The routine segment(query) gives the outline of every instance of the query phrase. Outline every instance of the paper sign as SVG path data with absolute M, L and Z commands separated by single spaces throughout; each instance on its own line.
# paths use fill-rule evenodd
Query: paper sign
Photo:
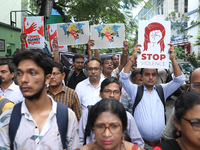
M 52 53 L 55 46 L 53 46 L 53 41 L 54 37 L 58 36 L 57 33 L 57 25 L 59 24 L 49 24 L 47 25 L 48 31 L 48 32 L 49 39 L 50 47 Z M 59 45 L 59 51 L 68 51 L 68 49 L 67 45 Z
M 92 48 L 91 46 L 92 49 L 110 48 L 119 48 L 123 47 L 123 42 L 125 39 L 125 29 L 124 24 L 104 24 L 102 25 L 93 25 L 90 27 L 91 31 L 91 39 L 93 39 L 95 44 Z
M 83 22 L 69 23 L 58 24 L 57 26 L 58 36 L 58 41 L 59 45 L 74 45 L 83 44 L 87 44 L 89 40 L 89 22 L 87 21 Z
M 141 44 L 142 46 L 141 48 L 140 46 L 141 52 L 141 54 L 138 54 L 137 59 L 137 67 L 140 68 L 163 68 L 168 69 L 169 67 L 169 55 L 168 51 L 169 51 L 170 35 L 171 30 L 170 29 L 170 22 L 168 21 L 159 21 L 161 22 L 149 21 L 141 20 L 139 21 L 139 25 L 138 36 L 139 34 L 138 40 L 138 44 Z
M 27 34 L 27 38 L 25 40 L 25 44 L 26 48 L 44 48 L 45 44 L 44 43 L 44 23 L 43 19 L 44 17 L 42 16 L 38 16 L 40 17 L 23 17 L 23 32 L 24 32 Z

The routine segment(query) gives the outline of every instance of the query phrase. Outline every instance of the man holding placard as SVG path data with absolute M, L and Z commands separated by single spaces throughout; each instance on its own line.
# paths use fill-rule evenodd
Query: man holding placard
M 141 73 L 143 81 L 143 86 L 140 86 L 143 88 L 138 88 L 139 86 L 135 84 L 132 84 L 130 80 L 129 81 L 131 67 L 137 57 L 138 53 L 141 54 L 141 50 L 137 47 L 142 46 L 138 43 L 134 46 L 132 56 L 130 56 L 129 60 L 125 67 L 120 74 L 120 79 L 122 83 L 123 86 L 132 99 L 133 104 L 133 106 L 136 101 L 137 96 L 138 92 L 142 93 L 141 98 L 138 104 L 133 111 L 135 120 L 139 130 L 146 144 L 145 145 L 145 150 L 151 149 L 154 146 L 161 142 L 162 142 L 161 133 L 165 126 L 165 111 L 163 105 L 165 102 L 168 96 L 169 96 L 181 86 L 184 81 L 184 76 L 181 71 L 175 59 L 174 49 L 174 45 L 169 43 L 170 47 L 168 53 L 169 51 L 169 57 L 172 63 L 174 71 L 174 79 L 170 82 L 166 84 L 161 85 L 161 88 L 159 88 L 163 93 L 163 98 L 164 100 L 162 101 L 161 97 L 158 91 L 158 87 L 155 85 L 157 76 L 157 69 L 142 68 Z

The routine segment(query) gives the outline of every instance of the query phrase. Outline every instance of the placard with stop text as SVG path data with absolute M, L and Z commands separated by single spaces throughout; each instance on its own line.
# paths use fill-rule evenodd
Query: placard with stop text
M 58 44 L 61 45 L 72 45 L 87 44 L 89 40 L 89 22 L 87 21 L 82 21 L 84 22 L 67 23 L 59 24 L 57 25 L 58 37 Z
M 57 34 L 57 25 L 59 24 L 48 24 L 47 26 L 48 30 L 48 34 L 50 47 L 52 53 L 54 51 L 54 47 L 53 42 L 54 37 L 55 37 L 59 36 Z M 68 51 L 68 49 L 67 45 L 59 45 L 59 51 Z
M 42 16 L 38 16 L 36 17 L 23 17 L 23 32 L 27 34 L 27 38 L 25 40 L 25 47 L 28 48 L 44 48 L 45 44 L 43 43 L 45 42 L 44 39 L 44 17 Z
M 90 26 L 91 32 L 91 39 L 93 39 L 95 44 L 95 45 L 90 48 L 94 49 L 109 48 L 122 48 L 123 46 L 123 42 L 125 39 L 125 28 L 124 24 L 120 24 L 120 23 L 118 24 L 110 24 L 94 25 Z
M 141 51 L 141 54 L 138 54 L 137 59 L 137 67 L 140 68 L 159 68 L 168 69 L 169 67 L 169 53 L 168 53 L 170 46 L 168 45 L 170 42 L 170 33 L 171 35 L 170 21 L 151 21 L 141 20 L 139 21 L 138 40 L 138 44 L 139 44 L 143 45 L 140 47 Z

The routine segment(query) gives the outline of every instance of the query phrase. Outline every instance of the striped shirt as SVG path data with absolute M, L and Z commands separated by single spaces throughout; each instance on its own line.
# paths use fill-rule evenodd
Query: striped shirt
M 54 95 L 55 94 L 52 94 L 48 86 L 47 89 L 47 93 L 56 101 L 66 105 L 74 111 L 78 121 L 79 121 L 82 114 L 81 108 L 77 93 L 74 90 L 63 85 L 63 86 L 60 92 Z

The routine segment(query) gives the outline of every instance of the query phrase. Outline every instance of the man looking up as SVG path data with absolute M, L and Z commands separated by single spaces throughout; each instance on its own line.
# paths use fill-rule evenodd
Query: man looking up
M 164 129 L 165 125 L 165 116 L 164 114 L 165 112 L 163 103 L 160 98 L 156 90 L 155 81 L 156 83 L 157 73 L 157 69 L 153 69 L 143 68 L 142 67 L 141 72 L 143 83 L 143 94 L 141 100 L 138 104 L 136 108 L 135 107 L 134 117 L 139 130 L 146 144 L 145 145 L 145 150 L 152 149 L 152 147 L 161 142 L 162 141 L 161 136 L 162 130 Z M 134 84 L 129 80 L 131 67 L 134 62 L 135 58 L 137 58 L 137 54 L 142 52 L 141 51 L 139 47 L 138 49 L 138 46 L 142 46 L 138 43 L 134 46 L 132 56 L 130 57 L 128 62 L 123 70 L 121 71 L 120 76 L 120 82 L 121 80 L 123 86 L 130 97 L 131 97 L 133 105 L 134 105 L 136 97 L 138 90 L 138 85 Z M 165 103 L 168 96 L 169 96 L 175 91 L 183 84 L 184 80 L 184 76 L 181 71 L 175 59 L 174 48 L 173 44 L 168 44 L 170 45 L 169 52 L 169 57 L 172 63 L 174 71 L 174 74 L 175 78 L 170 82 L 166 84 L 162 84 L 161 86 L 164 94 L 164 101 Z
M 169 117 L 169 119 L 165 128 L 162 134 L 165 139 L 174 139 L 173 132 L 175 129 L 174 120 L 173 122 L 174 118 L 174 107 Z M 191 74 L 190 77 L 190 83 L 189 90 L 192 91 L 200 92 L 200 68 L 195 69 Z M 181 136 L 179 134 L 179 132 L 177 136 Z
M 81 106 L 82 110 L 86 108 L 87 108 L 88 105 L 93 105 L 101 99 L 99 95 L 100 87 L 102 80 L 101 76 L 100 76 L 102 72 L 102 64 L 101 60 L 100 60 L 96 58 L 93 58 L 88 61 L 86 69 L 87 69 L 88 74 L 88 78 L 84 80 L 77 84 L 75 91 L 77 92 Z
M 51 81 L 50 79 L 49 87 L 47 87 L 47 94 L 48 94 L 53 97 L 54 100 L 61 103 L 66 105 L 74 111 L 79 122 L 82 113 L 78 97 L 77 93 L 72 89 L 68 87 L 63 85 L 62 80 L 64 79 L 65 75 L 64 71 L 63 66 L 60 62 L 55 62 L 54 60 L 53 64 L 53 68 L 51 76 Z
M 65 85 L 73 89 L 75 89 L 76 85 L 80 82 L 87 78 L 88 77 L 86 71 L 82 68 L 84 68 L 84 57 L 81 55 L 75 55 L 73 58 L 72 66 L 74 67 L 74 70 L 72 70 L 65 68 L 64 71 L 66 75 L 65 76 Z M 58 41 L 57 37 L 55 37 L 53 42 L 55 47 L 54 50 L 54 61 L 60 62 L 58 48 Z
M 9 63 L 1 63 L 0 66 L 0 78 L 2 79 L 2 83 L 0 87 L 0 95 L 1 95 L 6 98 L 10 100 L 16 104 L 24 100 L 24 98 L 19 88 L 19 86 L 14 83 L 13 79 L 15 75 L 14 71 L 14 67 Z
M 68 150 L 74 149 L 78 148 L 78 126 L 76 117 L 73 111 L 65 105 L 55 102 L 52 97 L 48 96 L 46 92 L 46 86 L 49 82 L 51 78 L 53 60 L 46 52 L 40 49 L 31 49 L 29 50 L 20 50 L 15 52 L 13 59 L 14 63 L 17 68 L 17 80 L 21 91 L 25 99 L 22 103 L 15 105 L 13 109 L 6 110 L 0 117 L 0 130 L 1 128 L 0 137 L 0 147 L 4 149 L 10 149 L 11 147 L 14 149 L 22 149 L 26 150 L 31 149 L 48 149 L 59 150 L 64 148 L 64 144 Z M 63 133 L 58 126 L 62 120 L 68 121 L 68 126 L 66 134 L 63 139 Z M 13 134 L 9 134 L 17 125 L 18 127 L 15 132 L 13 138 L 8 137 L 13 135 Z M 58 108 L 64 108 L 68 111 L 61 113 Z M 57 118 L 58 114 L 62 115 Z M 16 114 L 20 115 L 16 117 Z M 18 120 L 19 121 L 18 126 L 17 124 Z M 7 130 L 9 125 L 9 131 Z M 11 143 L 10 139 L 13 139 Z M 65 115 L 66 117 L 62 116 Z
M 119 101 L 120 101 L 122 85 L 120 81 L 115 77 L 108 77 L 110 78 L 106 78 L 101 84 L 101 86 L 100 95 L 102 99 L 105 98 L 114 98 Z M 126 132 L 129 136 L 131 140 L 131 142 L 143 148 L 144 146 L 144 142 L 138 130 L 133 117 L 130 113 L 126 112 L 128 120 L 127 123 L 127 130 Z M 88 116 L 88 109 L 85 109 L 79 123 L 79 134 L 80 146 L 82 146 L 84 142 L 84 135 L 88 133 L 86 127 Z M 90 134 L 90 136 L 88 136 L 86 140 L 86 144 L 87 144 L 93 141 L 95 135 L 92 131 Z

